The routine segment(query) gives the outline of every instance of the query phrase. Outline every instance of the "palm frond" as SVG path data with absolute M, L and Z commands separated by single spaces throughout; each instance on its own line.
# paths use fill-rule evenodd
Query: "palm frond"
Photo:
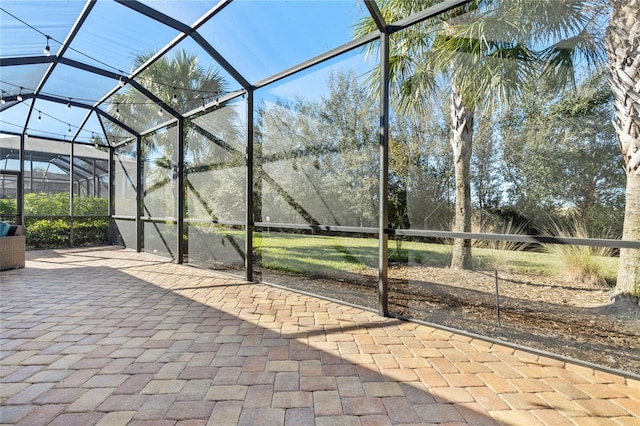
M 555 82 L 556 86 L 563 87 L 570 85 L 575 88 L 575 67 L 581 63 L 585 63 L 588 68 L 595 69 L 603 63 L 605 55 L 602 47 L 594 35 L 584 29 L 574 36 L 562 40 L 541 51 L 540 59 L 544 66 L 542 70 L 542 78 Z
M 598 34 L 593 31 L 595 22 L 603 16 L 607 1 L 600 0 L 478 0 L 438 18 L 415 25 L 392 35 L 390 67 L 391 91 L 395 102 L 402 109 L 413 109 L 418 112 L 428 108 L 431 95 L 438 86 L 437 81 L 447 75 L 462 91 L 463 97 L 470 107 L 498 102 L 505 103 L 518 99 L 523 92 L 536 85 L 540 80 L 553 78 L 558 85 L 574 84 L 576 70 L 579 65 L 595 66 L 603 61 L 604 56 Z M 383 15 L 388 22 L 394 22 L 438 2 L 429 0 L 386 0 L 379 3 Z M 375 30 L 375 23 L 371 19 L 362 21 L 355 29 L 359 36 Z M 376 67 L 369 75 L 368 82 L 379 84 L 379 72 Z M 368 55 L 377 54 L 379 47 L 376 42 L 365 47 Z

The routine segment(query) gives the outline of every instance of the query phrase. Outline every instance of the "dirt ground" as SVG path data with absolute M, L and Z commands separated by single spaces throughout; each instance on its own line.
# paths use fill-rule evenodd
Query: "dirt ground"
M 492 271 L 453 271 L 448 269 L 422 266 L 389 265 L 388 311 L 393 315 L 420 320 L 482 335 L 591 363 L 640 375 L 640 306 L 637 298 L 619 299 L 612 304 L 610 289 L 548 277 L 501 272 L 497 274 L 498 295 L 496 299 L 496 273 Z M 349 276 L 312 278 L 281 274 L 263 270 L 264 281 L 374 309 L 378 307 L 377 282 L 377 270 L 371 270 Z M 498 305 L 501 314 L 498 323 Z

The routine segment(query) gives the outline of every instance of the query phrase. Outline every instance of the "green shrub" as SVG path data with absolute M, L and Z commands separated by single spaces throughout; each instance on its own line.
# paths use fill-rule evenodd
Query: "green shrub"
M 3 198 L 5 199 L 0 199 L 0 215 L 7 216 L 15 215 L 17 212 L 17 204 L 16 199 L 8 198 Z
M 45 219 L 36 221 L 29 225 L 27 228 L 26 236 L 27 244 L 36 248 L 55 247 L 69 246 L 69 240 L 70 228 L 69 223 L 62 219 L 50 220 Z
M 25 194 L 25 204 L 24 208 L 26 225 L 27 245 L 37 248 L 45 248 L 68 247 L 70 243 L 69 206 L 69 193 L 48 194 L 44 193 Z M 74 245 L 94 245 L 103 244 L 108 241 L 108 223 L 106 219 L 81 219 L 74 222 Z M 106 216 L 108 211 L 108 202 L 107 198 L 87 197 L 74 197 L 74 214 L 80 216 Z M 32 216 L 59 217 L 64 217 L 64 219 L 37 219 Z
M 70 226 L 67 220 L 59 219 L 40 219 L 26 225 L 27 245 L 37 248 L 51 248 L 68 247 L 70 244 Z M 105 244 L 108 240 L 108 221 L 104 219 L 78 221 L 74 222 L 74 245 L 94 245 Z
M 88 197 L 74 197 L 74 214 L 82 216 L 106 216 L 108 213 L 108 198 Z
M 46 193 L 29 193 L 25 194 L 24 205 L 24 212 L 26 216 L 68 216 L 70 208 L 69 193 L 48 194 Z M 74 215 L 85 216 L 106 216 L 108 213 L 108 199 L 96 197 L 74 197 Z M 0 204 L 0 212 L 2 212 L 2 204 Z M 15 206 L 15 200 L 13 202 Z
M 74 245 L 92 245 L 105 244 L 108 240 L 108 224 L 107 220 L 88 220 L 90 221 L 74 222 L 74 230 L 73 239 Z
M 69 216 L 69 197 L 68 193 L 49 194 L 43 193 L 29 193 L 24 195 L 24 212 L 25 216 Z

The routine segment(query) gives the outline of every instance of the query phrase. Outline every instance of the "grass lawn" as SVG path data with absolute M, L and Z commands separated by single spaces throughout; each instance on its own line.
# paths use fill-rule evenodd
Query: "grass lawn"
M 377 268 L 378 240 L 374 238 L 363 238 L 303 235 L 265 232 L 254 235 L 254 246 L 257 254 L 261 255 L 261 265 L 267 268 L 287 272 L 314 275 L 329 271 L 355 273 L 371 268 Z M 474 268 L 482 270 L 497 270 L 546 276 L 560 275 L 567 271 L 568 255 L 527 251 L 512 251 L 487 248 L 473 248 Z M 414 266 L 447 267 L 451 258 L 451 245 L 402 241 L 399 248 L 395 241 L 389 241 L 389 261 L 393 263 L 407 263 Z M 589 259 L 578 259 L 582 262 L 592 262 L 598 265 L 601 274 L 607 282 L 614 284 L 617 272 L 617 259 L 609 257 L 585 256 Z
M 261 266 L 276 271 L 315 276 L 335 277 L 341 273 L 360 273 L 366 270 L 378 268 L 378 242 L 377 238 L 307 235 L 265 231 L 254 233 L 254 251 Z M 610 285 L 614 285 L 617 275 L 618 259 L 614 257 L 604 257 L 591 254 L 590 249 L 586 247 L 568 246 L 548 246 L 548 252 L 539 252 L 519 250 L 503 250 L 501 243 L 490 245 L 498 248 L 472 247 L 474 269 L 482 271 L 498 271 L 564 278 L 570 281 L 586 279 L 584 273 L 594 273 Z M 389 240 L 388 247 L 389 262 L 393 264 L 445 268 L 451 263 L 451 245 L 408 241 Z M 243 248 L 244 231 L 240 230 L 218 229 L 216 233 L 235 239 Z

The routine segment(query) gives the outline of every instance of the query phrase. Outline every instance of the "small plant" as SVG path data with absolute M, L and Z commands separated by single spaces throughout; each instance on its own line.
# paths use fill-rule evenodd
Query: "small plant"
M 545 244 L 544 249 L 549 253 L 553 254 L 561 263 L 564 273 L 568 279 L 580 282 L 595 287 L 612 286 L 614 278 L 610 278 L 607 273 L 607 265 L 606 258 L 611 258 L 614 253 L 614 249 L 607 247 L 600 247 L 576 245 L 554 244 Z M 587 239 L 589 236 L 586 227 L 582 222 L 576 221 L 567 226 L 562 226 L 555 223 L 552 224 L 551 232 L 545 232 L 546 235 L 562 237 Z
M 472 244 L 474 248 L 481 248 L 485 249 L 485 256 L 475 258 L 481 268 L 496 270 L 508 270 L 509 264 L 513 256 L 508 252 L 520 251 L 524 250 L 531 245 L 525 242 L 518 242 L 503 240 L 473 240 Z M 492 227 L 488 232 L 504 235 L 526 235 L 526 224 L 514 225 L 510 219 L 508 222 L 504 222 L 501 226 Z
M 409 251 L 405 248 L 403 248 L 403 241 L 401 236 L 396 236 L 393 240 L 395 247 L 389 249 L 388 258 L 389 262 L 400 263 L 408 263 L 408 257 Z

